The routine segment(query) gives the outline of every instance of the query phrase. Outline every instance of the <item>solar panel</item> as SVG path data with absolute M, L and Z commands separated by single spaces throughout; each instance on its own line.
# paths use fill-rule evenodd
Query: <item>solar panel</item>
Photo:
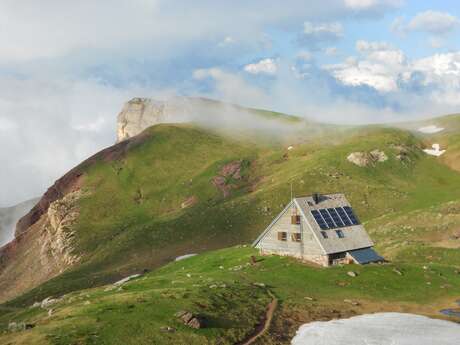
M 311 213 L 312 215 L 315 219 L 317 223 L 322 230 L 328 229 L 329 228 L 328 226 L 322 217 L 320 213 L 316 210 L 312 210 Z
M 343 207 L 348 217 L 354 226 L 359 224 L 359 222 L 357 218 L 354 214 L 352 208 L 348 206 Z
M 311 213 L 321 230 L 324 230 L 337 228 L 346 227 L 359 224 L 359 221 L 355 215 L 351 207 L 345 206 L 346 207 L 329 208 L 327 209 L 311 210 Z
M 328 208 L 327 210 L 332 218 L 337 227 L 344 227 L 345 225 L 337 212 L 334 208 Z
M 336 210 L 336 211 L 340 217 L 345 226 L 351 226 L 352 224 L 352 223 L 348 217 L 343 209 L 344 208 L 339 207 L 334 209 Z
M 327 224 L 329 228 L 334 228 L 336 227 L 335 223 L 334 223 L 332 218 L 329 214 L 326 209 L 320 209 L 319 211 L 324 220 Z

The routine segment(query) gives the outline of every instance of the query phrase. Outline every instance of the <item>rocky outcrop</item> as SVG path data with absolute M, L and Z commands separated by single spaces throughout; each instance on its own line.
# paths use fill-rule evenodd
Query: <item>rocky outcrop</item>
M 75 191 L 68 194 L 62 198 L 51 203 L 48 209 L 47 216 L 47 220 L 43 228 L 42 235 L 42 245 L 40 258 L 49 255 L 59 258 L 63 267 L 71 266 L 79 261 L 79 256 L 74 253 L 73 241 L 75 234 L 73 227 L 77 220 L 79 215 L 78 201 L 81 196 L 81 191 Z
M 46 213 L 42 215 L 39 220 L 29 227 L 27 231 L 19 235 L 12 241 L 0 249 L 0 302 L 15 297 L 28 290 L 54 277 L 80 261 L 81 257 L 75 252 L 75 233 L 74 226 L 79 216 L 78 202 L 82 195 L 81 191 L 74 191 L 57 200 L 51 202 Z
M 347 158 L 348 161 L 358 166 L 362 167 L 366 167 L 370 165 L 372 165 L 379 162 L 384 162 L 389 159 L 385 153 L 385 152 L 376 149 L 370 152 L 354 152 L 350 154 Z
M 199 100 L 186 97 L 176 97 L 166 101 L 159 101 L 147 98 L 135 98 L 126 103 L 118 116 L 117 127 L 117 141 L 120 142 L 137 135 L 147 128 L 160 123 L 177 123 L 186 121 L 197 108 Z

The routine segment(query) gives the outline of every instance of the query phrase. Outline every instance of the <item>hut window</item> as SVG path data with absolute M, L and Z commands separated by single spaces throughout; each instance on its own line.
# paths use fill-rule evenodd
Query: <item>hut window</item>
M 292 241 L 297 242 L 301 242 L 301 234 L 299 233 L 293 233 L 291 236 Z
M 336 230 L 336 233 L 339 238 L 344 238 L 345 236 L 342 230 Z
M 278 232 L 278 240 L 283 241 L 287 241 L 287 232 Z
M 291 218 L 291 224 L 300 224 L 300 215 L 292 215 Z
M 327 239 L 328 237 L 327 233 L 325 232 L 327 231 L 321 231 L 321 236 L 322 234 L 323 238 Z

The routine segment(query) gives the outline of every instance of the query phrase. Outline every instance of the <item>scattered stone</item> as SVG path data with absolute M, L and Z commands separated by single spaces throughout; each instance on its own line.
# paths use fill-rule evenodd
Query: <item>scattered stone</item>
M 85 300 L 84 305 L 89 305 L 92 303 L 90 301 L 86 301 Z
M 164 326 L 166 327 L 161 327 L 160 330 L 164 332 L 172 333 L 176 331 L 176 329 L 172 327 L 168 326 Z
M 358 275 L 358 273 L 353 271 L 348 271 L 347 274 L 348 276 L 353 277 L 357 277 Z
M 223 266 L 219 266 L 219 269 L 224 269 L 224 267 Z
M 267 286 L 263 283 L 255 282 L 257 283 L 253 283 L 254 286 L 258 286 L 259 287 L 264 288 Z
M 49 317 L 53 315 L 54 310 L 53 309 L 49 309 L 48 311 L 48 315 Z
M 197 317 L 193 317 L 187 324 L 188 326 L 192 328 L 197 329 L 203 328 L 203 322 Z
M 315 301 L 315 299 L 311 297 L 307 296 L 303 298 L 309 301 Z
M 58 302 L 59 302 L 59 299 L 54 299 L 51 297 L 47 297 L 40 303 L 40 306 L 42 309 L 46 309 L 52 305 L 53 305 Z
M 198 202 L 198 198 L 196 196 L 192 196 L 188 198 L 183 202 L 182 201 L 181 208 L 183 209 L 188 208 L 194 205 Z
M 404 273 L 399 270 L 395 268 L 393 268 L 393 272 L 394 272 L 399 275 L 402 276 L 403 274 Z
M 37 308 L 41 306 L 41 302 L 35 302 L 34 304 L 29 307 L 31 308 Z
M 352 300 L 348 299 L 344 299 L 344 302 L 350 304 L 354 306 L 359 306 L 360 304 L 359 302 Z
M 217 288 L 217 285 L 215 284 L 211 285 L 208 287 L 211 289 L 213 289 Z
M 175 315 L 183 324 L 195 329 L 199 329 L 204 327 L 204 321 L 201 317 L 197 316 L 190 312 L 186 311 L 180 311 L 175 314 Z
M 193 276 L 189 273 L 188 273 L 185 275 L 189 278 L 190 278 Z
M 16 332 L 21 331 L 25 329 L 25 327 L 24 323 L 10 322 L 8 325 L 8 331 L 11 332 Z

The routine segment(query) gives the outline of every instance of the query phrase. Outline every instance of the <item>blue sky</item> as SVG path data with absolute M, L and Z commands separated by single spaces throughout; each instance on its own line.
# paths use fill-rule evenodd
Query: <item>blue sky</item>
M 0 5 L 0 139 L 1 182 L 13 178 L 16 183 L 3 182 L 0 207 L 40 194 L 57 177 L 89 155 L 115 141 L 116 116 L 126 100 L 139 96 L 163 99 L 177 95 L 210 97 L 249 106 L 277 110 L 326 122 L 369 123 L 401 121 L 458 112 L 460 107 L 460 5 L 454 1 L 377 0 L 255 0 L 251 1 L 171 0 L 82 0 L 70 3 L 58 0 L 1 0 Z

